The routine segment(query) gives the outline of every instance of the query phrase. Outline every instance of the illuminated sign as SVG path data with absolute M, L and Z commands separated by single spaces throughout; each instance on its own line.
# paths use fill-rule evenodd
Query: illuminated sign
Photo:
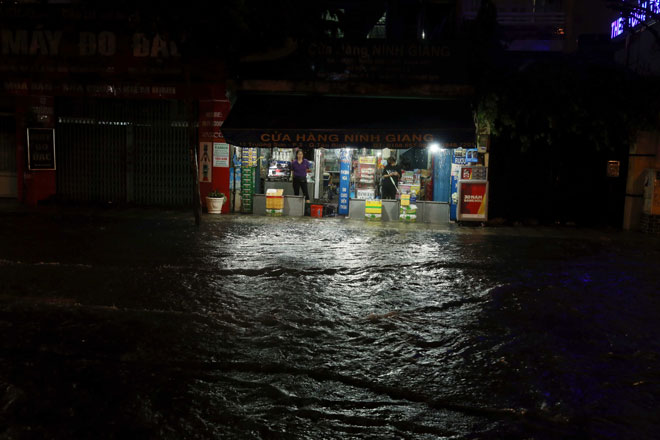
M 611 23 L 611 38 L 613 39 L 623 34 L 626 29 L 633 29 L 642 23 L 652 19 L 657 19 L 657 15 L 660 14 L 660 0 L 637 0 L 637 5 L 634 10 L 631 11 L 629 15 L 619 17 Z
M 620 17 L 611 23 L 611 38 L 613 39 L 620 35 L 624 32 L 624 17 Z

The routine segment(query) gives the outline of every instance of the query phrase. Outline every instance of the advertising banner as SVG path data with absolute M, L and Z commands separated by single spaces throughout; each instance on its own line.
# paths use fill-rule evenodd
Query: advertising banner
M 213 167 L 220 167 L 229 168 L 229 144 L 225 143 L 213 142 Z
M 486 181 L 488 174 L 487 172 L 488 168 L 481 166 L 463 166 L 460 170 L 460 180 L 477 180 Z
M 469 163 L 477 163 L 478 161 L 478 149 L 476 148 L 466 149 L 466 162 Z
M 349 196 L 350 178 L 351 156 L 351 149 L 342 149 L 340 157 L 340 176 L 339 199 L 338 214 L 343 215 L 348 215 L 349 211 Z
M 466 220 L 483 221 L 487 220 L 488 182 L 472 182 L 460 181 L 458 196 L 459 200 L 458 207 L 458 221 Z

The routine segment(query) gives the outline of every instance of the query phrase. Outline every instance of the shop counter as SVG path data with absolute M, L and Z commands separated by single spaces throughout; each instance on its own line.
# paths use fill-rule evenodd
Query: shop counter
M 284 196 L 294 196 L 293 182 L 289 181 L 264 181 L 264 191 L 268 191 L 270 189 L 284 189 Z M 314 183 L 307 181 L 308 193 L 312 199 L 314 195 Z M 300 195 L 302 196 L 302 191 L 300 191 Z
M 398 221 L 399 209 L 399 204 L 398 200 L 382 200 L 382 208 L 381 221 Z M 364 220 L 365 218 L 365 207 L 366 199 L 353 198 L 349 200 L 349 218 L 353 219 Z
M 450 220 L 450 207 L 449 203 L 428 201 L 416 201 L 417 209 L 417 217 L 425 223 L 448 223 Z
M 366 199 L 358 199 L 354 198 L 349 200 L 349 218 L 354 219 L 360 219 L 365 220 L 365 205 Z
M 450 219 L 449 212 L 450 207 L 448 203 L 428 201 L 415 201 L 417 208 L 417 218 L 420 223 L 448 223 Z M 382 200 L 382 221 L 399 221 L 399 200 Z M 349 217 L 352 219 L 365 219 L 365 199 L 350 199 L 349 204 Z
M 282 216 L 292 216 L 299 217 L 304 215 L 304 209 L 305 205 L 304 196 L 285 195 Z M 254 194 L 253 199 L 253 215 L 266 215 L 266 194 Z
M 399 200 L 389 200 L 385 199 L 387 200 L 382 200 L 382 218 L 381 216 L 382 221 L 399 221 Z
M 266 198 L 265 194 L 254 194 L 253 197 L 253 214 L 258 215 L 266 215 Z
M 303 195 L 298 196 L 292 195 L 285 195 L 284 200 L 283 215 L 286 216 L 302 217 L 304 214 L 305 204 L 305 200 Z

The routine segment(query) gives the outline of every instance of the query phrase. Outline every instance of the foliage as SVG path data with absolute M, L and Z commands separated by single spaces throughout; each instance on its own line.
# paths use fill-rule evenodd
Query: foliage
M 531 219 L 545 223 L 572 222 L 579 224 L 604 224 L 620 227 L 625 191 L 628 150 L 640 130 L 656 128 L 658 124 L 660 81 L 655 78 L 643 78 L 610 63 L 587 62 L 577 56 L 555 55 L 546 58 L 539 56 L 516 63 L 504 61 L 482 76 L 478 89 L 477 122 L 480 127 L 488 127 L 492 136 L 489 175 L 492 183 L 490 197 L 490 215 L 516 220 Z M 607 178 L 605 171 L 608 160 L 620 160 L 622 173 L 620 178 Z
M 580 139 L 596 150 L 612 150 L 623 143 L 627 145 L 639 129 L 652 124 L 659 109 L 648 97 L 648 93 L 640 86 L 657 87 L 650 81 L 645 82 L 615 67 L 585 64 L 575 59 L 564 58 L 559 60 L 533 63 L 517 71 L 511 71 L 489 78 L 482 88 L 478 108 L 478 119 L 480 124 L 489 126 L 492 134 L 498 136 L 508 133 L 518 139 L 522 152 L 532 148 L 552 148 L 568 138 Z
M 209 198 L 224 198 L 225 196 L 223 193 L 216 189 L 213 189 L 208 195 Z

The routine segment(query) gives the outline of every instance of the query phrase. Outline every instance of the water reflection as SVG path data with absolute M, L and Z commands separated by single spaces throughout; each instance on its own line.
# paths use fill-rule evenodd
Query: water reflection
M 387 226 L 335 220 L 262 219 L 242 217 L 208 220 L 199 231 L 182 221 L 126 219 L 113 223 L 56 221 L 40 230 L 57 229 L 59 234 L 39 235 L 39 256 L 26 250 L 25 238 L 2 237 L 17 247 L 0 251 L 0 275 L 13 281 L 3 290 L 13 308 L 2 316 L 24 347 L 41 347 L 35 368 L 23 371 L 28 362 L 20 353 L 3 366 L 4 381 L 24 391 L 36 390 L 39 371 L 49 368 L 53 385 L 52 396 L 75 383 L 89 393 L 116 388 L 123 398 L 103 405 L 106 419 L 92 418 L 103 426 L 120 421 L 129 431 L 164 438 L 483 438 L 644 437 L 658 428 L 653 409 L 657 404 L 659 358 L 656 318 L 659 307 L 654 266 L 631 246 L 609 243 L 593 237 L 518 234 L 504 230 Z M 74 411 L 64 419 L 92 430 L 80 417 L 81 406 L 72 395 L 64 405 Z M 35 297 L 70 298 L 65 305 L 21 300 L 27 290 Z M 90 243 L 74 252 L 66 244 L 81 237 Z M 38 420 L 27 417 L 30 425 L 49 432 Z M 17 353 L 18 343 L 5 341 L 3 347 Z M 53 407 L 35 405 L 43 413 L 54 414 Z M 40 331 L 22 325 L 40 321 Z M 91 378 L 81 386 L 75 374 Z

